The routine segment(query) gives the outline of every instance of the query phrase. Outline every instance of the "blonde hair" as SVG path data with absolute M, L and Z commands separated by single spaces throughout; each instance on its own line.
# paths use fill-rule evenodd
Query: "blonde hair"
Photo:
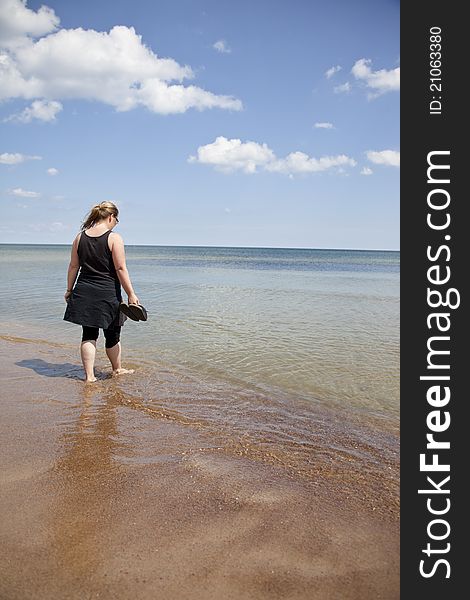
M 93 206 L 89 213 L 85 219 L 81 227 L 81 232 L 92 227 L 102 220 L 108 218 L 111 214 L 117 218 L 119 214 L 119 211 L 116 205 L 112 202 L 108 201 L 105 201 Z

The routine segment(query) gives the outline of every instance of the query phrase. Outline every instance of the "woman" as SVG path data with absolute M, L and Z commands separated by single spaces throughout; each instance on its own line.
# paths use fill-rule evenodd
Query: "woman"
M 81 357 L 85 373 L 85 381 L 90 382 L 96 381 L 94 374 L 94 364 L 96 352 L 96 344 L 100 328 L 104 330 L 106 353 L 111 363 L 114 375 L 133 372 L 133 370 L 123 369 L 121 363 L 120 330 L 126 318 L 118 308 L 122 300 L 121 291 L 121 284 L 127 294 L 129 304 L 140 304 L 135 294 L 126 265 L 124 244 L 121 236 L 112 231 L 117 224 L 119 211 L 113 202 L 102 202 L 91 209 L 72 245 L 71 257 L 67 277 L 67 289 L 64 297 L 67 304 L 64 320 L 81 325 L 83 329 L 81 348 Z M 74 288 L 79 268 L 80 274 Z

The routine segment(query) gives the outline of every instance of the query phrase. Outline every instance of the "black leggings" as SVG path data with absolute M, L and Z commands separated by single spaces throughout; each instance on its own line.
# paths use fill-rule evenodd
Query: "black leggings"
M 117 326 L 106 329 L 102 329 L 105 337 L 105 347 L 110 348 L 114 347 L 120 340 L 121 326 Z M 87 341 L 96 341 L 99 336 L 99 328 L 95 327 L 82 326 L 83 331 L 82 338 L 82 342 Z

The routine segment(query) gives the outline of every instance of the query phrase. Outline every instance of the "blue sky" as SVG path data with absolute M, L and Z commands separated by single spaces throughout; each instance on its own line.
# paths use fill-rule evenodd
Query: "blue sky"
M 399 249 L 399 3 L 391 0 L 317 2 L 304 0 L 210 1 L 152 0 L 48 1 L 0 0 L 0 242 L 27 243 L 70 243 L 90 206 L 103 200 L 114 200 L 121 210 L 119 230 L 127 244 Z

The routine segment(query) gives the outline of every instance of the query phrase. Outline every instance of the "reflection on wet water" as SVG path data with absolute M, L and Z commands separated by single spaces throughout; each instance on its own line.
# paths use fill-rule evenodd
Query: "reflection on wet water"
M 102 394 L 91 386 L 83 386 L 81 393 L 81 406 L 69 408 L 69 421 L 61 424 L 64 430 L 60 441 L 61 453 L 56 462 L 54 468 L 58 485 L 50 515 L 52 546 L 56 552 L 55 559 L 57 566 L 74 570 L 73 577 L 86 578 L 100 567 L 100 555 L 95 551 L 100 537 L 100 529 L 107 527 L 106 520 L 112 508 L 112 503 L 120 500 L 119 479 L 120 464 L 115 460 L 116 455 L 126 447 L 126 441 L 119 433 L 117 426 L 116 403 L 111 400 L 103 402 Z M 94 515 L 92 520 L 85 518 L 87 514 Z M 99 515 L 104 516 L 100 521 Z M 112 489 L 112 502 L 110 495 Z

